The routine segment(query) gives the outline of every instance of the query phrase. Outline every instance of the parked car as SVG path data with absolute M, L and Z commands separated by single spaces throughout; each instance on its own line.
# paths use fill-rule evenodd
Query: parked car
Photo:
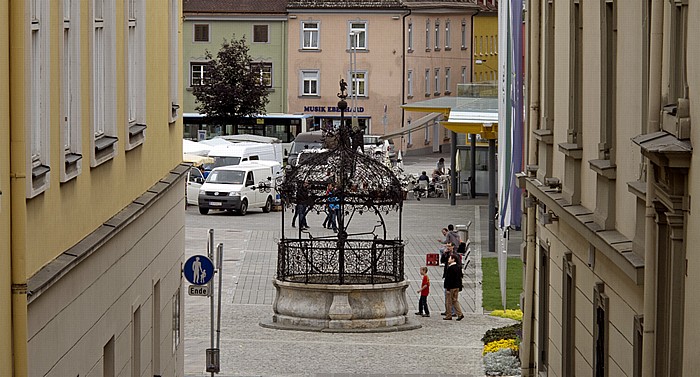
M 268 144 L 262 143 L 245 142 L 241 143 L 231 143 L 210 149 L 208 156 L 214 159 L 213 167 L 227 166 L 232 165 L 237 165 L 243 162 L 250 161 L 261 160 L 276 161 L 282 164 L 283 158 L 282 146 L 280 143 Z
M 294 140 L 291 145 L 291 149 L 288 158 L 288 164 L 292 166 L 297 166 L 297 159 L 300 153 L 305 150 L 312 149 L 320 149 L 324 147 L 323 142 L 323 138 L 322 131 L 314 131 L 310 132 L 305 132 L 298 134 Z
M 369 153 L 378 150 L 384 153 L 388 151 L 388 154 L 391 159 L 396 159 L 396 153 L 394 144 L 392 140 L 381 140 L 382 135 L 364 135 L 364 147 L 365 153 Z
M 191 167 L 187 174 L 186 183 L 186 204 L 197 205 L 198 201 L 199 190 L 204 182 L 205 178 L 203 174 L 199 168 L 195 167 Z
M 211 209 L 233 211 L 237 211 L 239 215 L 246 215 L 249 208 L 260 208 L 266 213 L 271 211 L 276 194 L 274 190 L 274 177 L 271 166 L 254 163 L 243 163 L 245 164 L 217 167 L 212 170 L 199 190 L 198 200 L 199 212 L 205 216 Z M 260 189 L 260 183 L 269 185 L 266 189 Z

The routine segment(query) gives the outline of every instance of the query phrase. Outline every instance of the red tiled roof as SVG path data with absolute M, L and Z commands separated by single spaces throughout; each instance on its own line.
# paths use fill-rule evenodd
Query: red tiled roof
M 293 9 L 372 9 L 402 8 L 402 0 L 288 0 L 288 8 Z
M 183 0 L 183 13 L 243 13 L 250 14 L 273 13 L 286 13 L 287 0 Z

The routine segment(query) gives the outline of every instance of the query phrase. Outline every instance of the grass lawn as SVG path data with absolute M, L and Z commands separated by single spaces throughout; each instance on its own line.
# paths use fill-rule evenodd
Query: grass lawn
M 493 257 L 482 258 L 482 264 L 483 280 L 482 284 L 483 300 L 483 307 L 485 311 L 490 311 L 498 309 L 503 309 L 499 285 L 499 278 L 497 258 Z M 519 257 L 509 257 L 507 265 L 507 276 L 506 303 L 507 309 L 520 309 L 519 304 L 519 298 L 522 291 L 522 282 L 523 264 Z

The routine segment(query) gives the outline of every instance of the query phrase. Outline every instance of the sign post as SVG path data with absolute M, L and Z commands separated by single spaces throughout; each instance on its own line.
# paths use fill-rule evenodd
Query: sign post
M 208 296 L 210 299 L 210 348 L 206 348 L 206 371 L 211 373 L 212 377 L 220 371 L 220 351 L 219 347 L 220 341 L 221 303 L 222 281 L 223 243 L 220 243 L 217 247 L 216 264 L 216 270 L 212 261 L 214 257 L 214 246 L 213 229 L 209 229 L 208 235 L 207 256 L 201 255 L 195 255 L 187 259 L 183 267 L 183 274 L 188 282 L 192 284 L 188 288 L 189 295 L 194 296 Z M 218 286 L 218 300 L 216 332 L 217 335 L 215 344 L 215 329 L 214 282 L 213 277 L 215 273 L 219 273 Z

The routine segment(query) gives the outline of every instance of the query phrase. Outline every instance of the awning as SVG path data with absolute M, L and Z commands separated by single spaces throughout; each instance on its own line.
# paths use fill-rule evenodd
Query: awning
M 381 136 L 380 139 L 385 140 L 389 139 L 422 129 L 428 126 L 431 122 L 439 117 L 443 113 L 431 113 L 427 115 L 420 118 L 414 122 L 411 122 L 409 126 L 402 129 L 398 131 Z
M 470 134 L 478 134 L 487 139 L 498 139 L 498 99 L 492 95 L 496 93 L 492 85 L 470 85 L 460 89 L 465 92 L 464 96 L 452 97 L 443 97 L 402 105 L 402 108 L 406 111 L 440 113 L 445 115 L 446 120 L 441 122 L 444 127 L 457 133 Z M 388 136 L 390 137 L 413 131 L 414 127 L 410 127 Z M 418 125 L 415 129 L 420 129 L 422 125 Z

